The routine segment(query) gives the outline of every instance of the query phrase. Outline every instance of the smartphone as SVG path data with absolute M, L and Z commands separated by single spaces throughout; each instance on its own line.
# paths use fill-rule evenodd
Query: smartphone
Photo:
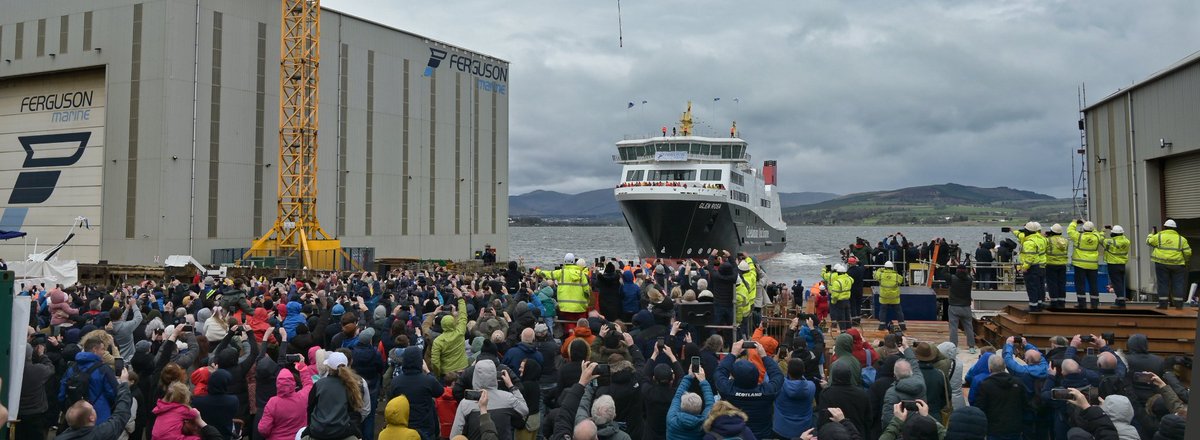
M 480 399 L 482 393 L 481 390 L 477 390 L 471 389 L 473 390 L 465 390 L 464 400 L 477 401 Z
M 911 345 L 911 347 L 915 348 L 919 345 L 920 341 L 913 339 Z
M 1093 336 L 1091 335 L 1081 335 L 1080 338 L 1081 342 L 1090 343 L 1094 341 L 1095 340 Z
M 611 373 L 610 364 L 598 364 L 594 369 L 594 374 L 598 376 L 609 376 Z
M 742 344 L 743 349 L 756 349 L 757 347 L 757 343 L 753 341 L 744 341 Z
M 1001 230 L 1001 232 L 1005 232 L 1005 233 L 1013 231 L 1011 227 L 1002 227 Z
M 1062 401 L 1069 400 L 1073 400 L 1073 397 L 1069 389 L 1065 388 L 1053 388 L 1051 391 L 1051 396 L 1052 400 L 1058 400 Z
M 828 264 L 824 266 L 825 271 L 827 271 L 827 272 L 832 270 L 832 265 L 828 265 Z
M 1153 383 L 1155 375 L 1150 372 L 1135 372 L 1135 378 L 1137 382 L 1146 383 Z
M 902 407 L 907 411 L 911 412 L 915 412 L 919 411 L 919 407 L 916 400 L 902 400 L 901 403 Z
M 301 354 L 287 354 L 285 357 L 285 361 L 291 363 L 293 363 L 300 362 L 301 358 Z
M 125 366 L 123 358 L 115 358 L 114 361 L 114 367 L 115 375 L 119 377 L 122 373 Z
M 183 331 L 188 332 L 194 331 L 193 330 L 193 326 L 190 324 L 187 324 L 183 325 Z
M 692 371 L 699 371 L 701 367 L 701 360 L 699 356 L 692 356 L 691 359 L 690 363 L 690 367 Z
M 665 344 L 665 338 L 663 337 L 658 337 L 657 339 L 656 346 L 658 350 L 662 350 L 664 348 Z

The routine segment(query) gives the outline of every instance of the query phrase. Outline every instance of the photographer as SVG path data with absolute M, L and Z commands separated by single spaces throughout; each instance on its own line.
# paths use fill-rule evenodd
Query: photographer
M 782 372 L 775 360 L 767 356 L 764 347 L 752 341 L 738 341 L 733 344 L 730 355 L 725 357 L 718 365 L 715 377 L 715 383 L 719 394 L 735 406 L 743 410 L 750 417 L 747 425 L 758 438 L 770 438 L 774 435 L 772 422 L 774 402 L 783 385 L 784 380 Z M 760 382 L 758 369 L 753 363 L 740 357 L 747 354 L 746 350 L 756 350 L 766 369 L 766 382 Z

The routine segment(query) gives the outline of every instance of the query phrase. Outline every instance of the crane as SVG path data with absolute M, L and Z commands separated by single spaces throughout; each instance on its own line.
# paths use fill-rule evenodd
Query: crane
M 317 171 L 320 41 L 320 0 L 281 0 L 281 8 L 279 122 L 279 157 L 277 199 L 277 217 L 271 229 L 253 243 L 242 259 L 273 256 L 300 260 L 307 269 L 338 269 L 338 261 L 348 261 L 358 268 L 342 248 L 339 240 L 326 232 L 317 219 Z

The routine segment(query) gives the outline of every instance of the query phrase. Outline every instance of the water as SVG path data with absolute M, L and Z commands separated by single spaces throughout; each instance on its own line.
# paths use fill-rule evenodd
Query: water
M 840 262 L 839 250 L 853 243 L 857 236 L 874 243 L 898 231 L 905 234 L 911 243 L 919 243 L 940 237 L 958 243 L 967 251 L 973 251 L 985 232 L 991 232 L 999 238 L 1012 236 L 999 231 L 999 227 L 961 226 L 932 227 L 896 226 L 791 226 L 787 230 L 788 244 L 784 252 L 761 263 L 769 281 L 789 282 L 798 278 L 809 284 L 817 280 L 823 265 Z M 511 257 L 532 266 L 550 267 L 561 263 L 564 254 L 570 252 L 588 261 L 601 256 L 618 257 L 629 260 L 637 255 L 631 233 L 625 227 L 510 227 Z

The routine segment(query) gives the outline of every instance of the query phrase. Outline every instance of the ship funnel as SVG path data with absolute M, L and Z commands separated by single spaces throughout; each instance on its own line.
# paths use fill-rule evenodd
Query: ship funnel
M 776 185 L 777 164 L 775 160 L 764 161 L 764 163 L 762 174 L 766 185 Z

